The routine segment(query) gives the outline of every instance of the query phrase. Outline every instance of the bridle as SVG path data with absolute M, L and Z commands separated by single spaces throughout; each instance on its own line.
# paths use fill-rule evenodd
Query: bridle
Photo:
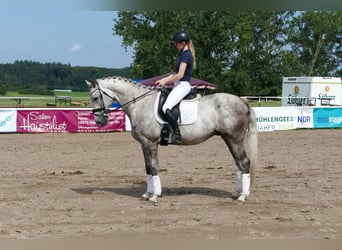
M 111 112 L 112 112 L 111 109 L 108 109 L 105 107 L 103 95 L 105 95 L 110 98 L 111 98 L 113 102 L 115 99 L 105 91 L 101 89 L 97 81 L 96 80 L 92 83 L 94 83 L 96 87 L 90 94 L 91 97 L 96 91 L 99 91 L 99 96 L 101 105 L 100 108 L 91 109 L 94 114 L 97 112 L 101 112 L 105 114 L 103 115 L 106 115 Z
M 108 116 L 108 114 L 121 108 L 122 108 L 143 98 L 150 94 L 151 92 L 155 90 L 156 87 L 153 88 L 148 91 L 137 97 L 133 97 L 133 99 L 121 105 L 120 103 L 119 107 L 113 108 L 106 108 L 104 103 L 104 99 L 103 97 L 104 95 L 112 99 L 112 101 L 115 101 L 115 98 L 110 95 L 100 87 L 98 82 L 96 80 L 92 83 L 94 83 L 96 87 L 90 94 L 91 97 L 96 91 L 99 91 L 100 95 L 99 96 L 101 104 L 99 108 L 92 109 L 93 114 L 94 113 L 99 112 L 103 113 L 103 115 Z

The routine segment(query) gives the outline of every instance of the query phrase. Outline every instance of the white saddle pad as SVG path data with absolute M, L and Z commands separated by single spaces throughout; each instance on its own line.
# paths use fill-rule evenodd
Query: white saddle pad
M 188 100 L 182 100 L 180 104 L 180 116 L 178 120 L 179 124 L 182 125 L 187 125 L 195 123 L 196 119 L 197 119 L 198 107 L 198 102 L 201 96 L 200 94 L 197 94 L 196 98 Z M 160 92 L 158 92 L 155 102 L 154 109 L 155 117 L 157 121 L 161 124 L 165 124 L 168 122 L 166 122 L 159 116 L 158 111 L 158 107 L 160 96 Z

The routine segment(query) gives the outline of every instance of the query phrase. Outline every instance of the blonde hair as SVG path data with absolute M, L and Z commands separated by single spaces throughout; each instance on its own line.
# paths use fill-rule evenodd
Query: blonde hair
M 193 43 L 191 38 L 188 44 L 188 45 L 193 57 L 193 67 L 196 68 L 196 60 L 195 49 Z

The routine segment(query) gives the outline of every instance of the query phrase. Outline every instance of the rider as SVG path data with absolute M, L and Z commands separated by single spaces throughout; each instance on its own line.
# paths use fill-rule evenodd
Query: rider
M 186 30 L 181 30 L 174 34 L 172 41 L 174 42 L 176 47 L 180 54 L 175 66 L 175 72 L 155 82 L 157 85 L 162 86 L 169 82 L 173 82 L 173 88 L 168 96 L 166 101 L 162 108 L 168 122 L 171 128 L 171 143 L 177 142 L 181 142 L 182 138 L 180 132 L 177 120 L 177 116 L 172 112 L 172 108 L 178 104 L 191 90 L 190 80 L 192 73 L 192 69 L 196 66 L 195 51 L 194 46 L 192 42 L 190 34 Z

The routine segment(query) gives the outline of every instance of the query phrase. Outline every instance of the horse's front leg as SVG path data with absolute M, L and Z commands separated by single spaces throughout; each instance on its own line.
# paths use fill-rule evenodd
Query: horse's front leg
M 144 157 L 146 170 L 147 180 L 147 188 L 146 192 L 142 195 L 141 199 L 147 200 L 153 203 L 157 203 L 157 197 L 162 195 L 162 191 L 159 173 L 158 156 L 158 147 L 157 143 L 149 142 L 144 142 L 146 143 L 141 143 Z

